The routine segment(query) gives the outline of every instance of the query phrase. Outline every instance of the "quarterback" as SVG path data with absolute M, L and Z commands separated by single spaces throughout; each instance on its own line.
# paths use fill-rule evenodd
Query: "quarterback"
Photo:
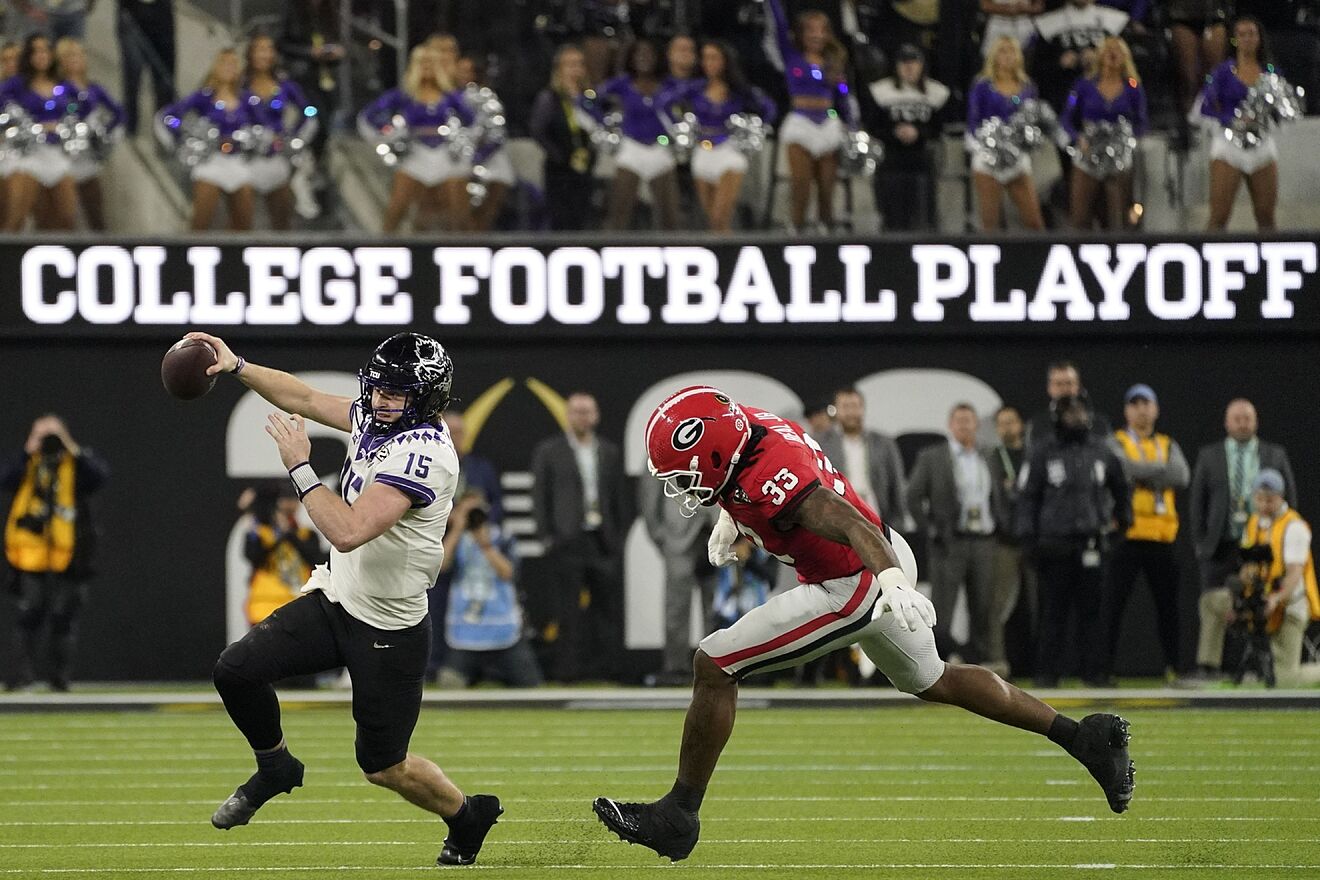
M 713 566 L 733 561 L 731 546 L 740 534 L 796 569 L 800 584 L 702 640 L 694 660 L 694 687 L 682 737 L 677 778 L 669 794 L 652 803 L 625 803 L 601 796 L 592 805 L 600 820 L 623 840 L 646 846 L 675 861 L 688 857 L 699 838 L 698 813 L 710 778 L 733 728 L 739 680 L 746 675 L 799 665 L 835 649 L 856 643 L 897 688 L 928 701 L 959 706 L 998 722 L 1046 736 L 1081 763 L 1100 786 L 1113 812 L 1126 811 L 1133 793 L 1134 767 L 1128 755 L 1128 723 L 1114 714 L 1092 714 L 1076 722 L 979 666 L 945 664 L 937 654 L 931 629 L 936 619 L 931 603 L 912 587 L 917 579 L 915 560 L 907 542 L 860 499 L 851 486 L 800 427 L 772 414 L 742 407 L 714 387 L 694 386 L 678 391 L 657 406 L 646 427 L 649 470 L 688 513 L 716 503 L 722 508 L 707 545 Z
M 444 532 L 458 478 L 458 457 L 441 415 L 450 400 L 453 366 L 443 348 L 432 338 L 412 333 L 396 334 L 380 344 L 359 374 L 361 393 L 356 400 L 319 392 L 288 373 L 246 362 L 216 336 L 195 332 L 187 335 L 213 345 L 218 357 L 208 373 L 227 372 L 290 416 L 272 412 L 267 427 L 311 520 L 332 545 L 329 566 L 318 566 L 296 600 L 283 606 L 222 652 L 214 670 L 214 683 L 229 714 L 254 751 L 258 770 L 216 809 L 211 822 L 220 830 L 246 824 L 266 801 L 303 784 L 304 766 L 287 748 L 280 722 L 280 708 L 272 682 L 345 666 L 352 678 L 357 761 L 366 779 L 443 818 L 449 829 L 437 862 L 443 865 L 473 864 L 487 834 L 503 810 L 494 795 L 465 796 L 432 761 L 407 751 L 418 718 L 431 635 L 426 594 L 441 568 Z M 321 483 L 308 461 L 311 447 L 304 418 L 349 433 L 349 454 L 341 469 L 338 493 Z

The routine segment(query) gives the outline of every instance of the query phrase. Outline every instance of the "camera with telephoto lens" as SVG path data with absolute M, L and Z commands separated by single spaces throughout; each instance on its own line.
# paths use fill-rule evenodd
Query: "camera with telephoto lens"
M 470 531 L 475 531 L 479 529 L 489 521 L 489 515 L 487 509 L 481 506 L 477 506 L 470 510 L 467 516 L 466 528 Z
M 65 445 L 59 436 L 55 434 L 48 434 L 42 438 L 40 445 L 40 452 L 43 457 L 51 458 L 61 455 L 65 450 Z
M 1268 567 L 1273 561 L 1273 550 L 1267 543 L 1241 549 L 1241 559 L 1244 565 L 1256 565 L 1260 568 L 1250 576 L 1242 579 L 1238 590 L 1233 597 L 1233 622 L 1228 633 L 1240 644 L 1242 652 L 1233 675 L 1234 684 L 1240 684 L 1249 669 L 1270 687 L 1275 687 L 1276 679 L 1269 633 L 1269 621 L 1266 611 L 1266 600 L 1270 586 L 1267 577 Z

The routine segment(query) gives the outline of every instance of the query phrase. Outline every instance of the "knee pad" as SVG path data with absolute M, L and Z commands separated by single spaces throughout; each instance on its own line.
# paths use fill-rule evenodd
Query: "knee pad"
M 212 677 L 213 683 L 218 690 L 233 686 L 245 686 L 254 683 L 252 679 L 243 673 L 243 662 L 247 654 L 246 646 L 240 641 L 232 644 L 225 649 L 217 660 L 213 669 Z

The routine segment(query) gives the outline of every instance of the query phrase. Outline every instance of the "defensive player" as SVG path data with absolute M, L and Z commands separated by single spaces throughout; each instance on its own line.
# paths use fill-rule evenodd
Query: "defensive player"
M 722 510 L 707 544 L 711 563 L 719 566 L 735 559 L 730 547 L 741 533 L 797 570 L 800 585 L 767 601 L 729 627 L 705 637 L 695 655 L 693 696 L 685 721 L 677 778 L 670 793 L 653 803 L 624 803 L 601 797 L 592 806 L 600 820 L 624 840 L 642 844 L 675 861 L 688 857 L 697 842 L 700 828 L 698 814 L 710 777 L 733 728 L 739 679 L 749 674 L 799 665 L 839 647 L 857 643 L 896 687 L 928 701 L 957 705 L 994 720 L 1047 736 L 1080 762 L 1099 783 L 1114 813 L 1126 810 L 1132 795 L 1135 770 L 1128 754 L 1128 722 L 1112 714 L 1092 714 L 1077 723 L 981 667 L 946 664 L 938 657 L 930 627 L 936 622 L 932 604 L 914 588 L 917 567 L 909 545 L 857 496 L 852 487 L 799 427 L 768 412 L 746 410 L 715 388 L 694 385 L 674 393 L 654 411 L 645 429 L 650 471 L 690 515 L 700 506 L 718 504 Z
M 459 461 L 441 414 L 449 402 L 454 366 L 442 347 L 430 337 L 401 332 L 381 343 L 360 373 L 361 395 L 356 400 L 317 391 L 288 373 L 245 362 L 218 337 L 196 332 L 187 335 L 213 345 L 219 358 L 207 373 L 228 372 L 290 416 L 272 412 L 267 427 L 311 520 L 332 544 L 330 566 L 317 566 L 299 598 L 277 610 L 222 653 L 214 669 L 214 683 L 230 715 L 255 752 L 257 772 L 216 809 L 211 821 L 219 830 L 246 824 L 266 801 L 303 784 L 303 764 L 288 752 L 273 681 L 345 666 L 352 677 L 357 760 L 368 781 L 393 790 L 408 801 L 443 818 L 449 831 L 437 861 L 443 865 L 471 865 L 502 810 L 495 795 L 465 796 L 434 763 L 407 750 L 418 717 L 431 636 L 426 592 L 438 576 L 443 556 L 443 536 L 457 481 Z M 349 454 L 341 470 L 339 494 L 322 484 L 309 463 L 310 444 L 304 418 L 350 433 Z

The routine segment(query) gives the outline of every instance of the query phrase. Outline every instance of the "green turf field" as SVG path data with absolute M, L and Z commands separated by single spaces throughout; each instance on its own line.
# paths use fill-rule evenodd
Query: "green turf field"
M 347 709 L 288 710 L 285 729 L 295 752 L 307 765 L 306 787 L 268 804 L 249 826 L 222 833 L 209 826 L 210 812 L 251 770 L 250 754 L 221 711 L 0 714 L 0 877 L 389 877 L 442 871 L 514 878 L 626 878 L 677 870 L 684 878 L 1030 878 L 1111 877 L 1320 878 L 1320 712 L 1143 709 L 1130 712 L 1138 782 L 1132 811 L 1115 818 L 1081 768 L 1047 741 L 944 708 L 908 709 L 744 710 L 706 800 L 702 840 L 690 859 L 676 866 L 608 834 L 589 811 L 593 795 L 646 800 L 664 793 L 672 780 L 682 715 L 673 711 L 424 710 L 413 749 L 438 760 L 468 792 L 497 792 L 507 808 L 474 869 L 434 867 L 444 826 L 360 778 L 353 761 L 353 726 Z

